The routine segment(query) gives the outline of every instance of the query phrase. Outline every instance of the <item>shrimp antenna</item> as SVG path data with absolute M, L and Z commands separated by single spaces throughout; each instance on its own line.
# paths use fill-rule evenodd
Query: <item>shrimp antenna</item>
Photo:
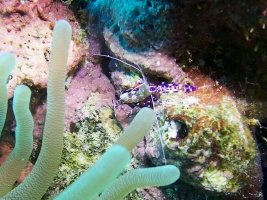
M 109 55 L 96 54 L 92 54 L 92 55 L 97 56 L 105 57 L 116 60 L 135 69 L 139 72 L 140 72 L 143 78 L 145 86 L 146 85 L 148 84 L 146 80 L 146 78 L 143 72 L 141 67 L 140 66 L 136 66 L 128 63 L 124 61 L 117 58 L 113 57 Z M 166 166 L 167 163 L 167 160 L 166 159 L 164 147 L 163 143 L 162 132 L 160 131 L 160 127 L 159 120 L 160 119 L 156 118 L 157 131 L 159 135 L 161 145 L 161 149 L 163 154 L 163 160 Z M 153 108 L 155 107 L 153 100 L 153 97 L 151 93 L 150 95 L 152 100 Z
M 113 57 L 109 55 L 96 54 L 92 54 L 92 55 L 97 56 L 105 57 L 113 59 L 118 61 L 135 69 L 139 72 L 140 72 L 144 80 L 145 82 L 146 80 L 145 76 L 144 74 L 141 68 L 141 67 L 130 64 L 124 61 L 117 58 Z

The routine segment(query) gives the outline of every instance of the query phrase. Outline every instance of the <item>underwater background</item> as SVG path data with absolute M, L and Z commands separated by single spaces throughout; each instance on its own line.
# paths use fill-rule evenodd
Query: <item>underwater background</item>
M 180 169 L 180 179 L 170 185 L 159 187 L 145 187 L 134 190 L 124 199 L 174 199 L 178 200 L 211 199 L 243 199 L 256 200 L 266 198 L 267 154 L 267 40 L 266 28 L 267 18 L 267 6 L 265 2 L 249 0 L 244 1 L 160 0 L 102 0 L 68 1 L 36 0 L 22 1 L 0 0 L 0 53 L 7 52 L 13 53 L 16 58 L 15 68 L 11 73 L 6 85 L 8 89 L 8 107 L 4 125 L 0 139 L 0 165 L 5 162 L 15 145 L 15 137 L 16 124 L 12 108 L 14 92 L 17 85 L 23 84 L 29 86 L 32 92 L 30 108 L 34 121 L 32 153 L 20 176 L 12 186 L 13 189 L 24 180 L 37 162 L 43 141 L 43 132 L 47 107 L 47 85 L 53 29 L 56 21 L 64 19 L 70 23 L 72 31 L 67 65 L 63 150 L 60 163 L 55 178 L 41 199 L 53 199 L 70 185 L 98 160 L 112 145 L 129 125 L 141 108 L 148 107 L 153 109 L 156 114 L 156 122 L 146 136 L 133 150 L 131 162 L 123 173 L 137 169 L 168 165 L 174 165 Z

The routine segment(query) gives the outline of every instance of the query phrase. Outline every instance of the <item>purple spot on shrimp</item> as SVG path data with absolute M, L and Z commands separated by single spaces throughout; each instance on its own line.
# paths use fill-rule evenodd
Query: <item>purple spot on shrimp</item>
M 157 89 L 157 87 L 153 86 L 150 87 L 150 92 L 155 92 Z
M 191 92 L 196 90 L 196 87 L 193 86 L 187 83 L 188 84 L 184 84 L 184 92 L 186 93 Z

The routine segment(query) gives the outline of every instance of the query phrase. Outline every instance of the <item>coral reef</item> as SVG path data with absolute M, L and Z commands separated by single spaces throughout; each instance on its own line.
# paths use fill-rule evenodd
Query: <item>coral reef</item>
M 110 1 L 98 0 L 89 5 L 90 14 L 94 16 L 104 27 L 108 29 L 115 34 L 118 38 L 122 47 L 131 51 L 135 51 L 155 49 L 159 49 L 169 41 L 173 34 L 172 27 L 173 17 L 173 10 L 174 4 L 170 1 L 158 1 L 154 0 L 136 1 L 132 0 L 124 1 Z
M 158 85 L 162 82 L 180 84 L 189 83 L 198 89 L 191 94 L 180 93 L 158 95 L 160 99 L 154 106 L 160 120 L 159 127 L 145 139 L 147 143 L 139 151 L 146 151 L 146 155 L 157 165 L 164 163 L 159 135 L 161 132 L 168 162 L 181 166 L 183 173 L 182 180 L 198 188 L 206 194 L 237 199 L 245 198 L 258 199 L 262 198 L 261 188 L 262 178 L 260 161 L 256 143 L 248 126 L 249 118 L 265 119 L 266 115 L 266 98 L 265 70 L 261 67 L 266 65 L 265 60 L 266 33 L 265 29 L 266 7 L 263 2 L 247 1 L 240 6 L 240 2 L 223 2 L 213 1 L 201 2 L 192 0 L 190 1 L 177 1 L 173 3 L 174 15 L 168 15 L 170 20 L 168 25 L 175 34 L 171 35 L 161 30 L 155 31 L 155 35 L 167 34 L 161 43 L 172 41 L 172 45 L 156 48 L 158 43 L 151 37 L 145 37 L 140 40 L 134 33 L 140 30 L 127 26 L 130 16 L 134 25 L 138 20 L 133 15 L 132 10 L 139 10 L 135 4 L 128 4 L 127 11 L 117 16 L 115 3 L 110 7 L 103 5 L 101 1 L 95 1 L 90 9 L 91 22 L 102 22 L 98 27 L 103 36 L 105 44 L 103 54 L 111 54 L 131 64 L 141 67 L 151 87 Z M 106 60 L 104 67 L 109 70 L 118 96 L 125 92 L 137 90 L 144 81 L 138 72 L 124 65 L 116 64 L 112 59 L 108 65 Z M 125 118 L 134 115 L 141 103 L 125 105 L 117 105 L 117 119 L 122 120 L 123 126 L 127 126 Z M 99 17 L 94 14 L 99 12 L 97 5 L 107 12 Z M 149 27 L 150 12 L 143 21 Z M 159 17 L 158 22 L 164 21 L 165 17 Z M 151 44 L 144 49 L 141 45 Z M 165 1 L 164 5 L 169 5 L 169 1 Z M 138 12 L 141 17 L 142 12 Z M 257 124 L 261 126 L 259 120 Z
M 215 79 L 220 83 L 225 85 L 239 97 L 248 101 L 246 113 L 252 113 L 249 118 L 258 118 L 263 119 L 266 115 L 267 106 L 266 101 L 266 73 L 265 66 L 267 65 L 265 53 L 266 45 L 266 33 L 265 29 L 266 19 L 266 5 L 262 2 L 247 1 L 242 3 L 226 1 L 225 2 L 213 1 L 202 2 L 193 0 L 188 1 L 174 1 L 172 7 L 172 14 L 168 15 L 169 19 L 168 23 L 170 31 L 173 31 L 173 37 L 169 35 L 164 39 L 163 43 L 171 40 L 171 45 L 159 50 L 147 47 L 146 51 L 135 48 L 127 49 L 123 44 L 120 34 L 124 29 L 120 30 L 120 24 L 124 28 L 123 25 L 131 15 L 131 11 L 136 9 L 136 5 L 132 4 L 127 4 L 128 8 L 128 12 L 121 13 L 120 17 L 115 14 L 112 9 L 116 10 L 116 7 L 109 7 L 102 5 L 102 1 L 97 1 L 93 2 L 105 10 L 110 18 L 107 20 L 106 16 L 99 17 L 94 14 L 90 22 L 99 21 L 104 21 L 105 23 L 99 26 L 109 50 L 117 57 L 137 65 L 142 65 L 149 74 L 177 83 L 186 75 L 182 72 L 178 72 L 180 67 L 197 66 L 201 68 L 203 72 Z M 133 40 L 142 41 L 141 47 L 147 41 L 153 42 L 153 37 L 149 37 L 139 40 L 133 35 Z M 89 9 L 92 13 L 97 12 L 97 13 L 102 11 L 91 5 Z M 148 20 L 151 16 L 147 14 L 142 22 L 150 26 Z M 155 35 L 165 34 L 159 30 L 152 33 Z M 114 25 L 118 29 L 111 29 L 107 21 Z M 159 16 L 158 21 L 164 22 L 165 17 Z M 131 32 L 131 26 L 127 26 L 127 32 Z M 133 18 L 130 20 L 134 23 L 139 19 Z M 164 4 L 168 7 L 170 1 L 165 1 Z M 152 6 L 154 1 L 150 1 Z M 154 70 L 149 70 L 150 66 Z
M 60 3 L 54 3 L 50 0 L 39 2 L 24 1 L 26 2 L 18 1 L 0 1 L 0 32 L 1 30 L 0 39 L 1 40 L 0 47 L 0 52 L 6 51 L 15 54 L 17 58 L 17 64 L 15 69 L 12 73 L 8 84 L 9 90 L 9 98 L 13 97 L 14 90 L 16 86 L 22 83 L 40 88 L 46 88 L 48 72 L 48 62 L 50 58 L 50 46 L 52 38 L 52 29 L 56 20 L 60 19 L 64 19 L 68 20 L 68 18 L 72 17 L 73 35 L 71 46 L 72 51 L 69 54 L 68 68 L 67 73 L 69 74 L 75 70 L 84 58 L 85 54 L 85 42 L 82 37 L 84 33 L 77 23 L 75 23 L 75 18 L 72 12 Z
M 95 163 L 101 156 L 111 145 L 118 137 L 118 131 L 117 135 L 110 130 L 110 128 L 107 130 L 103 128 L 105 126 L 104 122 L 108 119 L 101 117 L 101 112 L 107 112 L 106 108 L 104 108 L 99 111 L 94 110 L 86 111 L 87 117 L 80 121 L 77 126 L 78 132 L 74 133 L 66 132 L 64 135 L 64 148 L 62 154 L 62 159 L 61 163 L 59 167 L 59 172 L 55 177 L 53 182 L 46 193 L 43 197 L 43 199 L 53 199 L 68 186 L 72 183 L 83 173 Z
M 184 73 L 179 66 L 179 65 L 176 64 L 175 59 L 162 52 L 151 50 L 147 52 L 140 52 L 136 53 L 125 49 L 120 45 L 118 37 L 113 33 L 106 29 L 103 32 L 103 33 L 105 40 L 106 43 L 110 50 L 114 55 L 114 56 L 139 66 L 142 66 L 144 72 L 148 72 L 151 76 L 160 77 L 167 79 L 173 82 L 179 83 L 180 82 L 185 78 L 185 74 Z
M 181 167 L 183 173 L 181 179 L 186 182 L 197 187 L 210 191 L 214 194 L 221 195 L 237 196 L 246 192 L 246 190 L 250 190 L 250 198 L 260 198 L 262 194 L 260 188 L 262 182 L 261 177 L 258 153 L 256 143 L 249 130 L 232 97 L 227 89 L 221 86 L 216 86 L 212 80 L 202 75 L 195 70 L 188 72 L 199 90 L 188 94 L 182 92 L 161 95 L 162 105 L 156 107 L 160 124 L 160 128 L 156 130 L 147 137 L 146 154 L 156 165 L 162 163 L 162 152 L 159 134 L 162 135 L 165 154 L 167 159 L 167 163 L 171 163 Z M 199 85 L 205 80 L 205 85 Z
M 16 54 L 19 65 L 9 80 L 9 99 L 12 95 L 16 84 L 25 83 L 33 88 L 35 102 L 40 94 L 38 105 L 33 104 L 35 124 L 34 136 L 41 139 L 45 116 L 46 104 L 44 99 L 46 95 L 45 90 L 47 78 L 47 65 L 49 58 L 52 29 L 55 19 L 69 19 L 75 32 L 71 43 L 73 52 L 69 55 L 68 74 L 66 90 L 65 147 L 59 174 L 44 198 L 52 198 L 78 177 L 87 166 L 91 166 L 104 150 L 111 145 L 122 127 L 126 128 L 139 110 L 143 103 L 122 104 L 112 103 L 115 97 L 139 87 L 144 78 L 135 70 L 112 60 L 95 56 L 91 54 L 110 54 L 127 62 L 141 67 L 151 88 L 160 85 L 162 81 L 179 85 L 188 83 L 197 88 L 194 92 L 186 94 L 180 91 L 176 93 L 156 94 L 157 101 L 154 106 L 160 122 L 139 146 L 134 151 L 136 160 L 131 163 L 134 168 L 161 165 L 165 162 L 161 146 L 163 142 L 167 162 L 181 167 L 181 181 L 170 187 L 162 188 L 138 189 L 127 198 L 158 199 L 196 199 L 201 200 L 207 198 L 222 199 L 226 198 L 235 200 L 247 198 L 257 200 L 262 198 L 261 188 L 262 176 L 259 155 L 253 135 L 261 138 L 260 149 L 267 145 L 263 137 L 267 107 L 266 100 L 266 36 L 266 5 L 262 2 L 248 1 L 244 2 L 220 1 L 156 1 L 152 0 L 140 1 L 75 1 L 53 2 L 49 0 L 37 1 L 0 1 L 2 30 L 0 51 L 10 51 Z M 7 137 L 1 140 L 0 150 L 5 154 L 1 159 L 9 154 L 14 142 Z M 80 7 L 84 7 L 88 3 L 89 17 L 87 41 L 85 42 L 85 32 L 79 28 L 81 24 L 86 24 L 86 17 Z M 86 143 L 87 139 L 100 150 L 94 152 Z M 35 144 L 35 160 L 38 156 L 40 144 Z M 86 61 L 82 63 L 87 48 L 89 43 L 90 49 Z M 63 4 L 70 6 L 75 12 L 69 11 Z M 253 126 L 252 133 L 248 128 L 248 124 Z M 59 180 L 64 176 L 68 178 L 63 181 Z M 264 168 L 266 160 L 262 155 Z M 114 105 L 115 115 L 111 110 Z M 87 152 L 91 157 L 80 152 Z M 76 16 L 81 17 L 78 23 Z M 6 35 L 13 33 L 12 37 Z
M 112 106 L 112 99 L 115 99 L 115 92 L 114 88 L 106 76 L 102 72 L 100 66 L 91 62 L 93 61 L 88 61 L 85 66 L 84 66 L 77 71 L 72 79 L 70 84 L 67 90 L 66 95 L 67 102 L 66 103 L 66 111 L 65 124 L 66 130 L 70 130 L 71 128 L 70 126 L 85 118 L 87 115 L 87 111 L 83 111 L 84 107 L 89 104 L 89 100 L 93 106 L 93 110 L 98 110 L 103 107 L 108 106 Z
M 103 25 L 98 26 L 97 28 L 103 35 L 106 44 L 112 53 L 116 57 L 143 67 L 143 71 L 148 72 L 156 77 L 163 77 L 174 82 L 181 82 L 184 78 L 185 74 L 178 66 L 175 62 L 175 59 L 171 58 L 168 54 L 159 50 L 164 45 L 168 46 L 167 43 L 171 43 L 172 33 L 172 19 L 171 15 L 173 7 L 171 2 L 160 2 L 152 0 L 139 2 L 133 1 L 127 2 L 127 4 L 123 1 L 109 1 L 108 5 L 106 1 L 99 0 L 94 2 L 89 6 L 90 16 L 89 20 L 91 24 L 100 22 L 101 20 Z M 95 32 L 90 30 L 92 25 L 89 24 L 89 32 Z M 118 8 L 120 14 L 116 13 Z M 150 26 L 154 26 L 151 30 Z M 102 12 L 104 10 L 107 12 Z
M 172 165 L 150 168 L 133 170 L 115 179 L 130 160 L 130 152 L 134 147 L 144 136 L 154 123 L 156 117 L 154 111 L 145 107 L 140 111 L 131 124 L 124 132 L 113 146 L 88 170 L 66 189 L 56 197 L 56 199 L 95 198 L 103 200 L 108 199 L 121 199 L 133 190 L 139 187 L 168 185 L 176 181 L 180 177 L 180 172 L 178 168 Z M 1 195 L 1 199 L 40 199 L 49 186 L 52 181 L 59 164 L 62 153 L 63 147 L 62 143 L 64 126 L 65 101 L 65 73 L 72 32 L 70 24 L 64 20 L 56 22 L 53 35 L 52 50 L 49 67 L 46 123 L 44 127 L 44 132 L 42 146 L 38 159 L 32 171 L 23 182 L 12 190 L 9 184 L 1 183 L 5 191 Z M 20 143 L 25 138 L 21 137 L 23 131 L 28 132 L 31 137 L 31 130 L 26 129 L 33 129 L 33 122 L 28 105 L 30 100 L 31 91 L 26 85 L 20 85 L 15 89 L 14 104 L 14 111 L 17 122 L 17 130 L 16 145 L 11 154 L 18 152 L 23 154 L 17 158 L 11 155 L 1 167 L 1 171 L 6 162 L 13 161 L 22 161 L 26 163 L 27 153 L 20 149 Z M 5 85 L 1 84 L 1 90 L 5 94 L 0 98 L 2 104 L 7 102 L 7 91 L 4 90 Z M 12 169 L 13 171 L 4 170 L 3 177 L 18 173 L 21 169 Z M 93 150 L 98 152 L 105 149 L 98 149 L 99 144 L 94 142 Z M 9 67 L 6 62 L 1 61 L 1 68 L 5 69 Z M 27 150 L 31 150 L 31 145 L 23 144 Z M 2 124 L 5 120 L 5 116 L 0 118 Z M 14 64 L 14 55 L 9 63 Z M 1 113 L 5 113 L 7 108 L 3 105 L 4 109 Z M 75 155 L 76 160 L 83 156 Z M 1 79 L 9 74 L 3 74 Z M 105 136 L 102 140 L 106 141 Z M 30 126 L 27 120 L 31 122 Z M 14 163 L 14 167 L 18 166 Z M 98 197 L 102 191 L 102 194 Z
M 67 91 L 66 97 L 67 99 L 65 125 L 67 131 L 71 126 L 79 121 L 84 116 L 80 111 L 74 114 L 76 110 L 80 110 L 86 102 L 92 92 L 99 92 L 99 101 L 96 101 L 97 109 L 103 106 L 111 105 L 112 99 L 114 99 L 114 90 L 108 79 L 102 72 L 100 66 L 92 62 L 92 56 L 85 61 L 86 50 L 90 44 L 91 48 L 98 52 L 95 41 L 91 39 L 86 40 L 86 32 L 80 26 L 72 11 L 61 3 L 53 3 L 51 0 L 37 1 L 4 1 L 0 2 L 1 8 L 0 30 L 2 30 L 0 36 L 1 41 L 0 48 L 0 52 L 7 51 L 14 53 L 17 58 L 17 65 L 11 75 L 8 83 L 9 91 L 9 99 L 13 96 L 14 89 L 17 85 L 22 83 L 28 85 L 33 89 L 34 103 L 32 103 L 32 110 L 34 110 L 34 121 L 35 119 L 34 135 L 36 139 L 40 139 L 42 135 L 45 118 L 46 105 L 45 100 L 46 95 L 45 90 L 47 83 L 48 67 L 48 63 L 50 55 L 50 46 L 52 38 L 52 29 L 56 19 L 69 19 L 73 29 L 73 34 L 71 44 L 71 50 L 69 57 L 67 71 L 68 76 L 66 85 Z

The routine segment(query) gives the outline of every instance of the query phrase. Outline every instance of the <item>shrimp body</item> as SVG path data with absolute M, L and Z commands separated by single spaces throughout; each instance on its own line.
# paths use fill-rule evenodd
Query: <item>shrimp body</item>
M 182 91 L 186 93 L 191 92 L 196 90 L 196 87 L 193 86 L 187 83 L 183 85 L 181 84 L 168 84 L 164 83 L 164 82 L 156 86 L 149 86 L 147 82 L 143 83 L 137 87 L 131 89 L 120 95 L 119 103 L 126 103 L 130 104 L 132 103 L 136 104 L 143 101 L 152 96 L 157 97 L 164 93 L 174 93 Z M 157 98 L 152 98 L 155 99 L 159 99 Z M 150 100 L 148 103 L 150 104 Z
M 131 90 L 120 95 L 120 102 L 123 103 L 137 103 L 144 100 L 151 95 L 151 93 L 149 85 L 146 83 L 142 83 L 141 85 L 135 88 L 131 89 Z

